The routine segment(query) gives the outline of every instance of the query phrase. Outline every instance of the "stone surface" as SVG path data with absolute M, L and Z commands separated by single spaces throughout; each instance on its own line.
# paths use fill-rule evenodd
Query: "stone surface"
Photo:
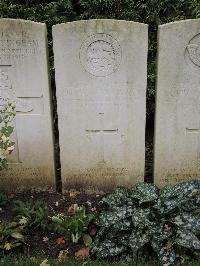
M 0 172 L 0 186 L 11 189 L 23 186 L 25 187 L 40 186 L 44 187 L 46 185 L 51 186 L 55 184 L 54 162 L 54 158 L 52 130 L 48 71 L 47 58 L 47 51 L 46 28 L 45 24 L 37 23 L 28 21 L 8 19 L 0 19 L 0 105 L 4 104 L 10 101 L 15 101 L 17 114 L 14 123 L 15 130 L 12 137 L 15 142 L 15 151 L 8 157 L 9 163 L 9 170 Z
M 54 47 L 59 125 L 61 157 L 61 169 L 64 188 L 83 188 L 94 187 L 108 189 L 120 184 L 132 185 L 137 181 L 143 181 L 144 173 L 145 141 L 146 77 L 148 30 L 147 25 L 132 22 L 109 20 L 93 20 L 74 22 L 53 26 Z
M 186 20 L 184 21 L 166 24 L 159 27 L 158 44 L 158 60 L 157 83 L 157 95 L 156 99 L 157 105 L 156 109 L 155 142 L 154 180 L 157 185 L 162 186 L 169 183 L 171 184 L 188 180 L 200 178 L 200 20 Z

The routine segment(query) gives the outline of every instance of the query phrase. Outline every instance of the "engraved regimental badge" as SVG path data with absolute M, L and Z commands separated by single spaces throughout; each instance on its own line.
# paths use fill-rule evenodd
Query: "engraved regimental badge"
M 187 46 L 187 50 L 189 54 L 190 59 L 195 65 L 200 67 L 200 34 L 198 34 L 195 36 L 190 40 L 188 45 Z
M 80 57 L 81 64 L 82 64 L 86 71 L 95 76 L 100 77 L 106 76 L 111 74 L 117 70 L 120 64 L 121 60 L 121 48 L 119 44 L 116 39 L 109 35 L 100 33 L 98 35 L 98 33 L 88 37 L 83 43 L 81 46 L 79 55 Z

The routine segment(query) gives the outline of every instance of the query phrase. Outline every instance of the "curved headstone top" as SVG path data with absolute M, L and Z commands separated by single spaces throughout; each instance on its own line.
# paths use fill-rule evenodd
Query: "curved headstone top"
M 144 24 L 124 21 L 104 19 L 100 20 L 91 20 L 66 23 L 53 26 L 53 39 L 54 47 L 58 110 L 61 157 L 61 167 L 63 183 L 63 187 L 82 188 L 86 189 L 90 187 L 106 190 L 121 184 L 131 185 L 138 181 L 142 181 L 144 177 L 145 112 L 147 51 L 148 41 L 148 26 Z
M 20 23 L 23 24 L 29 24 L 42 25 L 46 27 L 46 24 L 41 22 L 37 22 L 29 20 L 21 19 L 5 18 L 0 18 L 1 23 L 3 22 L 7 23 L 20 24 Z
M 108 19 L 91 19 L 89 20 L 81 20 L 69 22 L 57 24 L 52 26 L 53 30 L 62 26 L 69 27 L 71 27 L 73 25 L 82 25 L 90 23 L 91 24 L 96 24 L 98 27 L 97 23 L 98 25 L 99 21 L 101 25 L 103 23 L 106 27 L 106 24 L 110 24 L 121 25 L 134 25 L 140 27 L 140 26 L 148 29 L 148 24 L 137 22 L 124 20 Z
M 171 22 L 159 25 L 158 28 L 162 28 L 173 27 L 173 26 L 187 24 L 188 26 L 190 22 L 191 23 L 190 26 L 193 22 L 195 24 L 199 22 L 200 20 L 200 19 L 187 19 L 183 20 L 173 21 Z
M 64 30 L 71 30 L 72 32 L 77 28 L 80 32 L 85 27 L 90 28 L 90 29 L 85 36 L 85 39 L 82 41 L 79 53 L 80 62 L 86 71 L 91 74 L 98 77 L 110 75 L 117 70 L 121 63 L 122 51 L 119 42 L 115 36 L 116 34 L 116 30 L 122 30 L 126 34 L 133 26 L 135 31 L 135 29 L 142 30 L 147 29 L 148 26 L 145 24 L 135 22 L 127 21 L 121 21 L 117 20 L 105 19 L 98 20 L 97 18 L 93 20 L 85 20 L 59 24 L 53 26 L 53 31 L 55 34 Z M 111 32 L 106 34 L 104 29 L 108 28 Z
M 154 173 L 155 184 L 162 186 L 171 183 L 176 183 L 187 180 L 200 178 L 200 19 L 195 20 L 187 20 L 174 22 L 159 26 L 158 39 L 158 55 L 157 78 L 156 113 L 155 130 L 155 150 Z
M 0 21 L 0 105 L 4 104 L 10 101 L 15 102 L 17 114 L 14 124 L 14 132 L 12 137 L 15 143 L 15 149 L 12 154 L 8 157 L 9 163 L 9 171 L 0 171 L 0 184 L 1 188 L 11 189 L 15 189 L 22 186 L 27 187 L 38 187 L 53 186 L 55 182 L 54 163 L 54 157 L 50 101 L 48 65 L 47 58 L 47 33 L 46 24 L 23 20 L 2 18 Z

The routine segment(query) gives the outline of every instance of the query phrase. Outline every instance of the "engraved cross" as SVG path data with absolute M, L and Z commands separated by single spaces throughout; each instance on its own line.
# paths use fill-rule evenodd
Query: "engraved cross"
M 99 162 L 100 166 L 103 165 L 105 165 L 106 161 L 105 160 L 105 135 L 110 134 L 114 134 L 115 136 L 118 132 L 118 128 L 111 128 L 109 129 L 105 127 L 104 122 L 104 113 L 99 113 L 99 117 L 101 124 L 101 129 L 92 129 L 90 128 L 86 129 L 86 133 L 89 134 L 99 134 L 101 139 L 100 144 L 101 145 L 100 150 L 100 160 Z

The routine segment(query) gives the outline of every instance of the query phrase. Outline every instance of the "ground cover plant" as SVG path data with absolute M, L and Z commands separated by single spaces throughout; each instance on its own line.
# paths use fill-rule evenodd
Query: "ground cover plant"
M 90 213 L 91 214 L 86 214 L 85 209 L 85 207 L 75 204 L 73 205 L 72 205 L 68 211 L 69 215 L 71 216 L 62 215 L 58 215 L 50 217 L 50 218 L 52 222 L 52 227 L 53 231 L 58 232 L 63 234 L 65 238 L 69 239 L 74 243 L 76 244 L 82 238 L 83 241 L 86 246 L 90 246 L 91 242 L 92 244 L 92 239 L 90 235 L 85 233 L 89 225 L 93 219 L 94 215 Z
M 3 255 L 5 255 L 6 252 L 11 250 L 22 245 L 23 243 L 23 236 L 21 232 L 22 232 L 23 228 L 24 227 L 19 224 L 14 222 L 0 222 L 0 256 Z
M 48 229 L 48 208 L 45 202 L 37 200 L 36 201 L 30 200 L 29 200 L 25 202 L 19 200 L 15 202 L 15 205 L 14 210 L 16 214 L 16 220 L 18 220 L 27 230 L 31 230 L 34 229 L 44 231 Z
M 1 208 L 7 203 L 7 197 L 5 193 L 1 192 L 0 193 L 0 210 L 1 212 Z
M 131 189 L 122 188 L 118 188 L 112 193 L 102 199 L 101 204 L 105 204 L 105 210 L 101 211 L 96 221 L 100 228 L 93 244 L 92 252 L 98 259 L 119 260 L 136 260 L 139 258 L 145 258 L 149 259 L 154 258 L 154 253 L 163 265 L 173 265 L 179 260 L 181 262 L 196 256 L 198 259 L 200 252 L 200 181 L 191 181 L 172 186 L 166 186 L 163 190 L 159 191 L 155 185 L 146 183 L 139 183 Z
M 191 181 L 173 186 L 169 186 L 160 191 L 152 184 L 140 183 L 130 189 L 121 187 L 102 198 L 103 193 L 97 193 L 65 192 L 61 194 L 53 192 L 22 192 L 7 194 L 7 201 L 0 214 L 1 227 L 0 236 L 1 241 L 0 254 L 1 260 L 9 264 L 9 257 L 12 262 L 16 260 L 16 265 L 60 265 L 66 261 L 78 266 L 78 260 L 71 261 L 71 257 L 80 258 L 88 265 L 103 265 L 97 260 L 107 260 L 114 265 L 121 265 L 120 263 L 131 260 L 130 265 L 134 265 L 142 260 L 141 265 L 159 265 L 152 262 L 159 259 L 162 265 L 172 265 L 176 262 L 187 262 L 189 266 L 192 260 L 199 259 L 200 251 L 200 181 Z M 36 220 L 37 212 L 36 205 L 45 210 L 39 212 L 38 217 L 44 217 Z M 44 221 L 47 226 L 45 230 L 40 226 Z M 89 257 L 98 261 L 89 261 Z M 40 216 L 41 212 L 46 214 Z M 17 264 L 21 262 L 25 264 Z

